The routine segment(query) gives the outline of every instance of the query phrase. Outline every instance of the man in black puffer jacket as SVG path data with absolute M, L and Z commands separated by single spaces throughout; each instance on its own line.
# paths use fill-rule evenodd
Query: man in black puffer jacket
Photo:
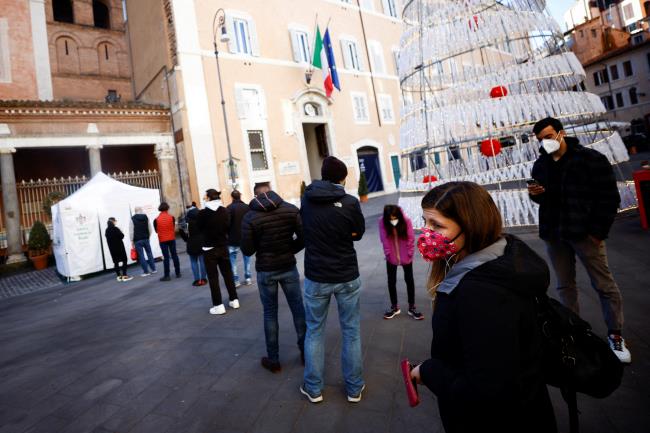
M 274 373 L 280 371 L 278 336 L 278 285 L 281 286 L 291 310 L 296 331 L 298 348 L 304 361 L 305 316 L 299 276 L 294 255 L 304 248 L 301 217 L 297 208 L 286 202 L 266 185 L 260 185 L 255 188 L 255 197 L 249 204 L 250 211 L 243 218 L 240 247 L 243 253 L 248 256 L 256 254 L 257 283 L 264 312 L 264 328 L 268 356 L 262 358 L 261 362 L 263 367 Z
M 616 215 L 620 200 L 615 176 L 611 165 L 605 156 L 596 150 L 581 146 L 576 138 L 567 137 L 561 122 L 553 118 L 546 118 L 536 123 L 533 130 L 541 144 L 539 157 L 535 162 L 531 174 L 536 183 L 528 186 L 531 200 L 539 204 L 539 235 L 546 242 L 548 254 L 557 277 L 557 289 L 561 302 L 579 315 L 578 293 L 576 282 L 575 255 L 582 262 L 599 297 L 604 318 L 608 328 L 608 337 L 611 349 L 623 363 L 631 363 L 631 355 L 622 336 L 623 318 L 622 296 L 608 265 L 605 242 Z
M 344 185 L 348 167 L 333 155 L 324 159 L 321 170 L 322 180 L 317 180 L 308 186 L 302 199 L 301 213 L 305 237 L 305 306 L 307 322 L 307 334 L 305 340 L 305 360 L 304 385 L 299 389 L 313 404 L 323 400 L 322 391 L 324 384 L 324 342 L 327 313 L 331 296 L 335 296 L 337 302 L 342 335 L 343 356 L 342 367 L 349 402 L 359 402 L 365 385 L 362 375 L 362 362 L 360 328 L 360 295 L 361 285 L 356 254 L 353 242 L 361 239 L 365 231 L 365 221 L 358 200 L 345 192 Z

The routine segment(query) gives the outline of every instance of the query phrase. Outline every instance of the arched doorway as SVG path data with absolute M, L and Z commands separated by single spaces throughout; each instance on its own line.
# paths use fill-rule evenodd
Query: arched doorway
M 357 152 L 360 172 L 364 172 L 367 181 L 368 189 L 370 193 L 382 191 L 385 189 L 383 184 L 379 152 L 376 147 L 369 146 L 365 146 L 358 149 Z

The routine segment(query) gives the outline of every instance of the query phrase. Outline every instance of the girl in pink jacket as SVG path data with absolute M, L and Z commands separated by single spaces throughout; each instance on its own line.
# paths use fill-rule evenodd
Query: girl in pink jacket
M 397 300 L 396 283 L 397 267 L 402 265 L 407 288 L 407 294 L 409 306 L 408 315 L 417 320 L 424 319 L 423 315 L 416 308 L 414 302 L 414 284 L 412 263 L 414 251 L 414 234 L 411 220 L 403 214 L 402 209 L 396 205 L 385 205 L 383 216 L 379 220 L 379 232 L 385 255 L 388 279 L 388 284 L 391 306 L 384 314 L 384 319 L 390 319 L 401 313 Z

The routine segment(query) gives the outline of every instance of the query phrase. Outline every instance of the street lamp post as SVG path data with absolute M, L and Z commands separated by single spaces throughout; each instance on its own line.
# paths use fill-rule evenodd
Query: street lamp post
M 227 32 L 225 24 L 225 11 L 220 7 L 216 12 L 213 18 L 213 45 L 217 68 L 219 86 L 226 139 L 228 155 L 228 170 L 232 188 L 236 190 L 236 182 L 235 163 L 232 154 L 225 104 L 220 67 L 218 47 L 217 44 L 217 27 L 219 28 L 220 34 L 220 41 L 226 43 L 231 39 Z

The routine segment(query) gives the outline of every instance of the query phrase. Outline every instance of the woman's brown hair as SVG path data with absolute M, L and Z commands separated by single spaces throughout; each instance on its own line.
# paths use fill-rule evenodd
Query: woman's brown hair
M 464 236 L 464 245 L 462 250 L 465 256 L 481 250 L 496 242 L 502 235 L 502 220 L 501 215 L 490 195 L 484 188 L 475 183 L 469 182 L 450 182 L 434 188 L 423 197 L 421 205 L 423 210 L 434 209 L 460 226 L 461 231 Z M 436 289 L 446 276 L 447 264 L 444 259 L 432 262 L 427 288 L 432 297 L 434 298 Z

